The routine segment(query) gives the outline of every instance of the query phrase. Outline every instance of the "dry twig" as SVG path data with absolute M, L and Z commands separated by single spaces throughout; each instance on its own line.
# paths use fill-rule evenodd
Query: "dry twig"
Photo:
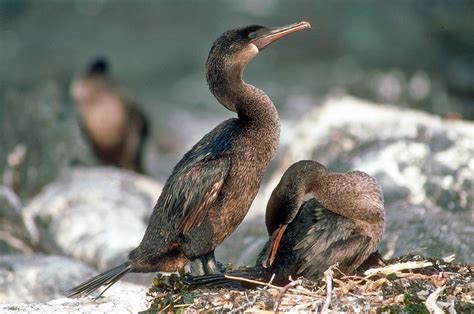
M 444 286 L 436 289 L 434 292 L 430 294 L 425 302 L 425 305 L 428 310 L 433 314 L 444 314 L 444 312 L 436 303 L 437 298 L 438 300 L 439 295 L 445 288 Z
M 445 262 L 450 263 L 454 261 L 455 259 L 455 254 L 454 254 L 447 256 L 441 259 Z
M 225 275 L 225 278 L 234 280 L 247 282 L 265 286 L 277 289 L 280 289 L 283 288 L 269 283 L 262 282 L 255 280 L 250 279 L 242 277 L 233 276 L 229 275 Z
M 275 301 L 273 311 L 276 312 L 278 311 L 278 308 L 280 304 L 281 300 L 282 297 L 289 288 L 299 285 L 301 285 L 302 281 L 302 280 L 299 279 L 295 281 L 292 281 L 288 284 L 281 288 L 275 299 Z
M 332 295 L 332 284 L 333 274 L 334 274 L 333 270 L 337 265 L 337 264 L 328 268 L 324 273 L 326 283 L 326 287 L 327 293 L 326 300 L 323 306 L 322 311 L 323 314 L 328 312 L 329 307 L 331 303 Z
M 380 273 L 387 275 L 404 270 L 410 269 L 414 269 L 428 267 L 434 265 L 430 262 L 424 261 L 409 261 L 411 262 L 398 263 L 379 268 L 373 268 L 368 270 L 364 272 L 364 275 L 369 276 L 371 276 Z
M 256 302 L 258 298 L 258 295 L 254 296 L 253 300 L 251 302 L 246 292 L 245 295 L 247 302 L 242 305 L 241 306 L 237 308 L 232 310 L 231 313 L 240 313 L 253 306 Z

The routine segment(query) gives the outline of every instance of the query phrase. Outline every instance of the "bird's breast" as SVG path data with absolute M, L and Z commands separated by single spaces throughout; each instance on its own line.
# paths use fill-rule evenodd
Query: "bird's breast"
M 103 94 L 99 96 L 94 100 L 94 104 L 84 104 L 80 106 L 80 113 L 82 118 L 83 124 L 89 135 L 96 144 L 104 149 L 111 148 L 120 143 L 123 138 L 126 131 L 127 119 L 127 113 L 125 107 L 118 98 L 112 95 Z
M 248 148 L 231 150 L 230 154 L 231 158 L 231 164 L 228 175 L 222 188 L 219 199 L 216 205 L 209 213 L 210 219 L 215 225 L 215 229 L 216 233 L 214 239 L 218 244 L 222 241 L 235 230 L 245 217 L 253 201 L 257 194 L 265 171 L 276 149 L 275 144 L 262 141 L 257 145 L 258 142 L 241 137 L 239 145 L 233 145 L 233 147 Z

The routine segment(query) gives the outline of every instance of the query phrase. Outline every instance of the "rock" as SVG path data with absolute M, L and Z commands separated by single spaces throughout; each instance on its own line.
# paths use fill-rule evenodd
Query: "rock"
M 62 296 L 64 291 L 79 283 L 84 279 L 95 274 L 95 271 L 82 263 L 63 256 L 48 256 L 39 254 L 27 256 L 13 254 L 15 255 L 0 255 L 0 300 L 4 303 L 27 303 L 45 301 Z
M 0 145 L 0 177 L 6 185 L 10 185 L 17 194 L 23 199 L 28 198 L 38 193 L 42 186 L 56 178 L 62 170 L 76 160 L 91 163 L 93 158 L 83 138 L 74 114 L 69 112 L 72 107 L 65 103 L 64 90 L 60 83 L 46 80 L 35 87 L 26 89 L 9 87 L 0 92 L 0 101 L 2 105 L 0 112 L 0 134 L 2 134 L 2 141 Z
M 95 301 L 93 296 L 77 299 L 63 298 L 58 298 L 60 294 L 54 294 L 55 299 L 41 303 L 35 303 L 27 304 L 32 297 L 15 304 L 0 304 L 0 312 L 5 313 L 21 312 L 34 313 L 136 313 L 140 311 L 146 310 L 149 306 L 146 296 L 147 289 L 146 287 L 128 283 L 121 283 L 119 282 L 110 288 L 105 295 Z M 38 286 L 36 291 L 45 290 L 52 288 L 57 290 L 56 286 L 50 286 L 43 284 Z M 2 297 L 2 301 L 7 302 L 15 302 L 14 300 L 6 299 Z M 19 282 L 18 287 L 23 288 L 25 282 Z M 63 278 L 60 283 L 66 283 L 67 278 Z M 22 293 L 28 293 L 29 291 L 22 290 Z M 49 281 L 52 277 L 44 277 Z M 51 269 L 52 274 L 54 277 L 54 269 Z M 55 280 L 60 279 L 56 275 Z M 51 259 L 56 257 L 48 257 Z M 33 302 L 38 302 L 38 299 Z M 68 283 L 67 288 L 70 287 Z
M 253 212 L 249 212 L 249 216 L 241 223 L 234 233 L 219 246 L 216 248 L 216 259 L 223 264 L 230 263 L 234 265 L 253 265 L 259 253 L 267 241 L 267 232 L 264 221 L 263 216 L 259 215 L 253 215 Z
M 150 214 L 157 199 L 161 192 L 161 185 L 150 178 L 127 171 L 107 167 L 102 168 L 73 168 L 45 187 L 41 193 L 32 200 L 22 213 L 25 221 L 34 243 L 47 253 L 68 255 L 103 270 L 123 262 L 126 258 L 128 252 L 139 244 L 145 231 Z
M 402 254 L 414 250 L 433 256 L 456 254 L 458 258 L 467 262 L 474 262 L 474 227 L 474 124 L 462 121 L 448 121 L 422 112 L 371 103 L 347 96 L 336 98 L 329 98 L 326 103 L 310 112 L 287 131 L 291 132 L 282 148 L 285 153 L 277 171 L 272 178 L 279 178 L 289 165 L 301 159 L 311 159 L 319 161 L 334 171 L 362 170 L 376 177 L 384 190 L 387 218 L 385 240 L 381 247 L 386 251 L 386 257 Z

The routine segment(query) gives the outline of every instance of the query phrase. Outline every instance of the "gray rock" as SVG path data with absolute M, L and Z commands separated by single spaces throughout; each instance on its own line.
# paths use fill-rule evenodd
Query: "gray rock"
M 438 256 L 455 253 L 459 259 L 469 262 L 474 262 L 474 224 L 474 124 L 461 121 L 449 121 L 421 112 L 384 105 L 378 105 L 347 96 L 337 98 L 330 98 L 320 107 L 307 114 L 303 119 L 287 130 L 290 134 L 283 146 L 284 155 L 278 171 L 274 174 L 274 178 L 279 178 L 284 170 L 293 162 L 303 159 L 311 159 L 319 161 L 334 171 L 362 170 L 376 177 L 384 189 L 387 217 L 387 226 L 385 238 L 382 248 L 386 253 L 386 257 L 402 254 L 414 250 L 430 255 Z
M 76 168 L 69 171 L 56 180 L 45 187 L 41 193 L 32 200 L 22 213 L 32 239 L 34 243 L 47 253 L 68 255 L 103 270 L 124 261 L 128 252 L 139 244 L 143 236 L 147 223 L 155 202 L 161 192 L 161 185 L 150 178 L 126 171 L 112 168 Z
M 2 140 L 0 144 L 0 176 L 4 184 L 8 185 L 23 199 L 28 198 L 38 193 L 42 186 L 56 178 L 62 170 L 78 160 L 89 163 L 93 161 L 92 155 L 82 136 L 80 129 L 73 114 L 69 112 L 72 107 L 65 103 L 62 86 L 55 82 L 42 79 L 42 83 L 30 89 L 14 88 L 8 88 L 0 91 L 0 134 L 2 134 Z
M 249 265 L 253 265 L 259 252 L 267 241 L 267 233 L 263 217 L 260 215 L 255 215 L 252 210 L 235 232 L 216 249 L 216 259 L 220 262 L 224 264 L 230 263 L 234 265 L 240 265 L 244 264 Z M 259 200 L 256 200 L 259 204 Z
M 63 256 L 29 255 L 31 256 L 17 255 L 0 255 L 0 297 L 1 303 L 15 303 L 20 302 L 25 303 L 45 301 L 62 296 L 64 291 L 79 283 L 84 279 L 95 274 L 96 272 L 82 263 Z

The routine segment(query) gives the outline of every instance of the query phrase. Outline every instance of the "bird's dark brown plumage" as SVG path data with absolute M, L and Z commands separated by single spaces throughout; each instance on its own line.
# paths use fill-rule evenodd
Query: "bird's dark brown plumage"
M 262 49 L 273 41 L 291 32 L 309 27 L 309 23 L 301 22 L 284 28 L 270 29 L 260 26 L 251 26 L 227 31 L 216 40 L 210 51 L 206 66 L 207 70 L 206 77 L 211 91 L 220 103 L 230 110 L 238 113 L 238 118 L 226 120 L 201 139 L 179 162 L 168 179 L 158 200 L 141 244 L 129 254 L 129 261 L 84 283 L 68 292 L 70 296 L 89 293 L 102 285 L 111 285 L 127 272 L 175 271 L 186 264 L 189 260 L 197 262 L 196 270 L 205 274 L 219 272 L 214 257 L 214 250 L 242 221 L 257 193 L 264 172 L 278 145 L 280 129 L 280 122 L 274 105 L 264 92 L 242 81 L 242 73 L 246 64 Z
M 237 274 L 267 281 L 275 274 L 274 283 L 286 283 L 290 275 L 294 278 L 301 276 L 314 280 L 320 279 L 326 269 L 337 262 L 341 270 L 349 274 L 355 271 L 376 248 L 383 235 L 385 220 L 382 191 L 375 179 L 360 171 L 353 171 L 345 173 L 336 173 L 328 171 L 323 165 L 313 161 L 299 161 L 288 169 L 273 192 L 267 206 L 266 223 L 270 239 L 258 257 L 256 265 L 247 272 Z M 221 275 L 194 278 L 192 284 L 221 284 L 225 281 Z M 268 263 L 275 238 L 275 233 L 286 224 L 286 227 L 275 253 L 273 263 Z M 302 200 L 307 193 L 313 197 L 307 201 Z
M 148 134 L 148 123 L 146 118 L 139 108 L 135 101 L 116 84 L 110 75 L 108 62 L 101 57 L 93 61 L 81 76 L 75 79 L 71 87 L 71 94 L 78 108 L 81 126 L 94 154 L 101 163 L 144 173 L 142 164 L 144 144 Z

